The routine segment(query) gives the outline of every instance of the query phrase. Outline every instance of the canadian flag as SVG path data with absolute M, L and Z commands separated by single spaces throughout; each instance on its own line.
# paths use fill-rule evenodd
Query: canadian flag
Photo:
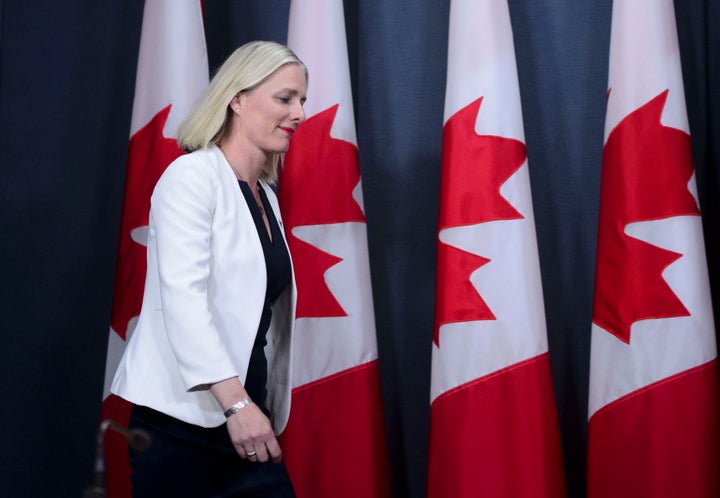
M 115 283 L 106 366 L 102 418 L 126 425 L 129 418 L 130 404 L 109 392 L 113 377 L 141 308 L 146 270 L 146 252 L 147 230 L 151 194 L 158 179 L 169 164 L 182 153 L 175 139 L 177 128 L 208 84 L 208 62 L 200 0 L 145 0 L 128 153 L 126 180 L 120 229 Z M 107 494 L 110 498 L 131 497 L 127 443 L 119 434 L 108 430 L 105 440 Z
M 367 244 L 367 234 L 359 170 L 342 0 L 293 0 L 290 7 L 288 45 L 309 68 L 310 81 L 305 109 L 308 117 L 295 133 L 280 174 L 278 194 L 288 242 L 293 259 L 298 289 L 293 359 L 293 395 L 290 419 L 281 439 L 285 460 L 298 498 L 382 498 L 391 496 L 384 418 L 381 400 L 376 338 Z
M 428 498 L 499 497 L 565 497 L 564 475 L 548 350 L 539 265 L 511 23 L 507 3 L 495 0 L 452 0 L 450 10 L 447 79 L 443 139 L 436 294 L 435 327 L 433 336 L 428 491 Z
M 672 0 L 638 0 L 613 3 L 608 95 L 601 183 L 601 197 L 591 349 L 588 449 L 588 497 L 609 498 L 648 496 L 655 498 L 720 496 L 719 476 L 720 452 L 717 354 L 701 222 L 692 157 L 673 4 Z

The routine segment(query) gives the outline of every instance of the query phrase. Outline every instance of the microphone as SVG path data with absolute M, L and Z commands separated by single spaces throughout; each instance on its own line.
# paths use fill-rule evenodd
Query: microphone
M 93 484 L 84 491 L 83 498 L 106 498 L 105 479 L 105 435 L 108 430 L 111 429 L 123 435 L 127 440 L 130 447 L 141 452 L 147 449 L 151 446 L 151 439 L 147 432 L 140 429 L 130 429 L 110 419 L 105 419 L 100 425 L 97 436 L 96 445 L 96 455 L 94 465 L 94 479 Z

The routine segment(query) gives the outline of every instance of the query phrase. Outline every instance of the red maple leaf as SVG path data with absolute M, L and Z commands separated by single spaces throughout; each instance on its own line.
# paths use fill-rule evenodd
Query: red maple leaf
M 663 270 L 682 255 L 650 244 L 627 235 L 623 232 L 629 223 L 658 220 L 685 215 L 699 215 L 698 207 L 687 186 L 693 173 L 690 138 L 684 131 L 662 125 L 661 117 L 668 94 L 666 90 L 625 117 L 609 135 L 603 153 L 598 247 L 593 322 L 629 345 L 631 324 L 644 319 L 689 316 L 689 312 L 662 277 Z
M 440 199 L 439 229 L 483 223 L 488 221 L 522 219 L 522 215 L 500 194 L 500 188 L 522 165 L 526 158 L 525 145 L 520 141 L 497 136 L 479 135 L 475 132 L 475 122 L 483 100 L 479 98 L 452 116 L 445 125 L 443 132 L 443 148 Z M 438 261 L 435 324 L 433 340 L 439 347 L 439 329 L 442 324 L 478 320 L 494 320 L 495 316 L 469 280 L 471 273 L 490 260 L 447 245 L 440 241 L 438 249 Z
M 175 140 L 166 138 L 162 134 L 171 106 L 169 105 L 160 111 L 142 128 L 131 137 L 129 146 L 123 209 L 121 218 L 113 302 L 111 317 L 111 328 L 126 340 L 128 322 L 140 313 L 147 265 L 146 258 L 147 252 L 146 247 L 134 241 L 130 235 L 133 230 L 148 225 L 150 204 L 150 197 L 159 178 L 169 164 L 183 153 Z
M 351 193 L 360 180 L 357 156 L 357 148 L 349 142 L 332 138 L 330 132 L 338 107 L 334 105 L 308 119 L 297 129 L 285 158 L 285 162 L 281 172 L 278 193 L 287 239 L 293 259 L 298 289 L 297 317 L 318 317 L 347 316 L 325 283 L 324 274 L 332 266 L 338 263 L 340 259 L 298 239 L 292 232 L 295 227 L 348 222 L 365 222 L 365 217 Z

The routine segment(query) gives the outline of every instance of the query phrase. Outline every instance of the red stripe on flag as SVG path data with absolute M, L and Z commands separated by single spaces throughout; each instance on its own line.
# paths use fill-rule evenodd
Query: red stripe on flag
M 718 393 L 718 362 L 714 360 L 703 365 L 662 380 L 632 393 L 604 407 L 593 415 L 589 423 L 588 498 L 633 498 L 644 496 L 655 498 L 691 497 L 696 498 L 717 498 L 720 494 L 720 437 L 717 421 L 720 417 L 720 401 Z
M 291 415 L 286 429 L 280 439 L 286 463 L 298 498 L 315 498 L 319 496 L 351 498 L 390 498 L 390 481 L 383 413 L 379 388 L 379 368 L 376 360 L 294 389 Z
M 562 460 L 548 353 L 538 356 L 473 381 L 445 393 L 436 399 L 432 405 L 428 485 L 428 498 L 474 498 L 511 497 L 515 498 L 564 497 L 565 493 L 563 468 L 556 463 Z
M 107 430 L 104 437 L 104 452 L 106 472 L 105 481 L 108 498 L 126 498 L 132 496 L 130 479 L 131 471 L 129 462 L 128 441 L 124 436 L 112 430 Z M 132 405 L 118 396 L 111 394 L 102 403 L 102 420 L 111 420 L 127 428 Z

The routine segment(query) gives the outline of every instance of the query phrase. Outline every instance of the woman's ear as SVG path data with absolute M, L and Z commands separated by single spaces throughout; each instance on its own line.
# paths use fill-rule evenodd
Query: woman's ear
M 229 105 L 233 112 L 237 114 L 239 114 L 241 106 L 241 102 L 242 98 L 240 93 L 237 93 L 232 99 Z

